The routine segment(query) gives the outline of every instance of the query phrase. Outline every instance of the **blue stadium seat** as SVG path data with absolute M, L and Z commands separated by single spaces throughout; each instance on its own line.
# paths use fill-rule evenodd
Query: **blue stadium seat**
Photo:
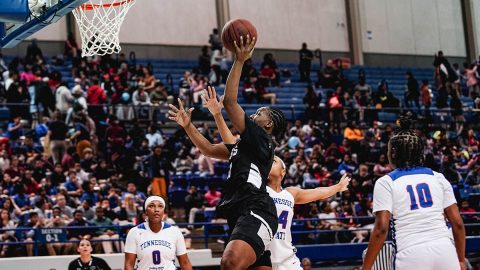
M 178 188 L 172 188 L 169 192 L 168 196 L 171 204 L 177 206 L 175 207 L 179 207 L 183 208 L 185 205 L 185 198 L 188 194 L 188 192 L 186 189 Z
M 3 107 L 1 108 L 0 109 L 0 120 L 9 120 L 10 118 L 10 111 L 7 107 Z
M 395 122 L 397 118 L 397 114 L 396 113 L 380 112 L 379 111 L 378 116 L 379 121 L 384 122 L 391 123 Z

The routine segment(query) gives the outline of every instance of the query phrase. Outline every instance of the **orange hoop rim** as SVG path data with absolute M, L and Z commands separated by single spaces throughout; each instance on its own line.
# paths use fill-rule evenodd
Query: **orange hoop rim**
M 92 10 L 96 8 L 108 8 L 120 6 L 135 1 L 133 0 L 126 0 L 119 2 L 115 2 L 103 4 L 84 4 L 80 5 L 80 8 L 83 10 Z

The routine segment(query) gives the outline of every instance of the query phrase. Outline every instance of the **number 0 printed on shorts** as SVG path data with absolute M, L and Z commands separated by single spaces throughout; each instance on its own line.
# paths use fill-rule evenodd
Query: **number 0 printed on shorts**
M 156 250 L 152 252 L 153 264 L 157 265 L 161 263 L 161 255 L 159 250 Z
M 425 208 L 431 207 L 433 204 L 431 193 L 428 184 L 425 183 L 421 183 L 416 185 L 415 189 L 419 200 L 420 207 Z M 408 192 L 410 197 L 411 203 L 410 209 L 412 210 L 416 210 L 419 208 L 415 194 L 415 192 L 411 184 L 406 187 L 407 192 Z

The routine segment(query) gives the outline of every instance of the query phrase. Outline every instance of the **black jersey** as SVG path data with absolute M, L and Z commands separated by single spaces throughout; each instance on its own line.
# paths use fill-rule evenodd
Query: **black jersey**
M 84 264 L 80 259 L 80 258 L 76 259 L 69 264 L 68 270 L 111 270 L 110 266 L 106 263 L 106 261 L 101 258 L 92 256 L 90 262 Z
M 222 216 L 228 217 L 239 213 L 244 210 L 248 210 L 257 207 L 265 208 L 270 208 L 271 200 L 266 190 L 268 176 L 272 166 L 275 146 L 271 138 L 266 131 L 256 124 L 245 114 L 245 129 L 241 135 L 240 140 L 234 145 L 226 145 L 230 152 L 230 168 L 228 176 L 223 192 L 223 197 L 217 209 Z

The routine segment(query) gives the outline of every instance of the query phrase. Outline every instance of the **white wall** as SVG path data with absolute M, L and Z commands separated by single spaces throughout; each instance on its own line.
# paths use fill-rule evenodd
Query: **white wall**
M 39 40 L 50 41 L 62 41 L 66 40 L 67 36 L 66 18 L 64 17 L 55 23 L 49 25 L 34 34 L 28 38 L 26 39 L 31 39 L 35 38 Z
M 67 269 L 70 262 L 77 259 L 79 255 L 70 255 L 68 256 L 42 256 L 10 258 L 2 258 L 0 261 L 0 269 L 10 270 L 13 269 L 24 269 L 47 270 L 62 270 Z M 193 266 L 193 267 L 212 266 L 220 266 L 220 257 L 212 258 L 212 253 L 210 249 L 200 249 L 198 250 L 188 250 L 188 256 Z M 104 259 L 113 270 L 118 270 L 123 269 L 124 261 L 124 253 L 117 253 L 115 254 L 95 254 L 93 255 Z M 178 267 L 178 262 L 176 259 L 176 264 Z
M 263 48 L 293 49 L 297 50 L 301 48 L 302 42 L 307 42 L 310 49 L 314 49 L 318 48 L 328 51 L 349 51 L 345 3 L 339 0 L 259 0 L 229 0 L 230 16 L 232 19 L 239 18 L 244 18 L 249 20 L 257 27 L 258 37 L 257 47 Z
M 412 55 L 432 55 L 439 50 L 443 50 L 446 55 L 453 56 L 466 56 L 466 52 L 460 1 L 456 0 L 400 0 L 362 0 L 360 3 L 360 12 L 363 46 L 364 52 L 373 53 L 407 54 Z
M 134 5 L 126 16 L 121 29 L 120 38 L 121 43 L 155 44 L 170 45 L 204 45 L 208 44 L 208 39 L 212 29 L 217 27 L 217 23 L 215 7 L 215 0 L 137 0 L 136 4 Z
M 473 0 L 469 2 L 473 3 L 472 4 L 473 21 L 474 27 L 474 31 L 476 47 L 477 54 L 480 54 L 480 1 L 476 0 Z

